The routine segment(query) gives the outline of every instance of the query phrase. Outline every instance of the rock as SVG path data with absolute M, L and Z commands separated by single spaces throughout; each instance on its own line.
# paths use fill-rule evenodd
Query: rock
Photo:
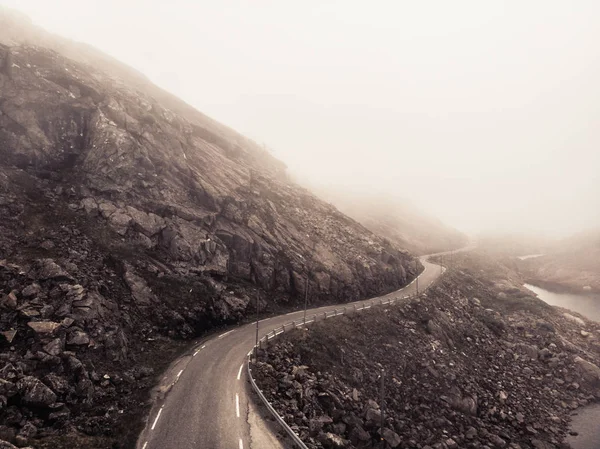
M 56 356 L 60 355 L 63 351 L 63 343 L 61 339 L 59 338 L 55 338 L 45 345 L 44 346 L 44 351 L 51 355 Z
M 27 325 L 37 333 L 40 334 L 49 334 L 53 333 L 56 329 L 60 327 L 60 323 L 49 321 L 37 321 L 35 322 L 28 322 Z
M 573 322 L 582 326 L 586 325 L 585 324 L 585 322 L 580 318 L 575 316 L 568 313 L 563 313 L 563 316 L 569 320 Z
M 583 330 L 581 330 L 580 333 L 582 337 L 587 338 L 591 335 L 591 333 Z
M 501 449 L 506 447 L 507 445 L 506 441 L 497 435 L 493 434 L 492 434 L 488 436 L 489 441 L 492 443 L 495 448 L 497 448 Z
M 18 302 L 15 289 L 14 290 L 10 292 L 10 293 L 0 300 L 0 306 L 1 306 L 8 309 L 14 310 L 17 308 Z
M 36 407 L 49 407 L 56 402 L 57 398 L 55 393 L 49 388 L 36 378 L 31 376 L 25 376 L 17 382 L 17 388 L 24 404 Z
M 468 439 L 473 439 L 477 437 L 478 436 L 478 432 L 477 431 L 473 426 L 469 427 L 465 433 L 465 437 Z
M 445 444 L 448 449 L 454 449 L 458 448 L 458 444 L 451 438 L 450 438 L 445 441 Z
M 600 368 L 596 365 L 583 359 L 578 356 L 574 358 L 574 363 L 577 369 L 580 373 L 585 381 L 593 387 L 600 387 Z
M 64 281 L 73 281 L 72 276 L 65 270 L 61 267 L 52 259 L 38 259 L 36 264 L 37 272 L 37 278 L 43 280 L 47 280 L 51 279 L 57 281 L 63 280 Z
M 71 332 L 67 340 L 67 344 L 70 345 L 88 345 L 90 341 L 89 336 L 85 332 L 77 330 L 78 331 Z
M 64 378 L 54 373 L 50 373 L 44 377 L 44 383 L 52 389 L 55 393 L 60 394 L 65 394 L 69 389 L 69 382 Z
M 328 432 L 327 433 L 321 434 L 319 438 L 320 442 L 322 443 L 325 448 L 343 448 L 347 447 L 348 441 L 344 439 L 338 435 Z
M 365 420 L 368 421 L 375 422 L 379 422 L 381 419 L 381 411 L 373 408 L 368 408 L 365 413 Z
M 8 331 L 4 331 L 0 332 L 0 334 L 4 336 L 5 340 L 10 344 L 12 343 L 17 333 L 17 330 L 10 330 Z
M 384 427 L 382 432 L 382 436 L 385 441 L 390 447 L 395 448 L 399 446 L 401 444 L 402 440 L 399 435 L 395 432 L 389 429 Z

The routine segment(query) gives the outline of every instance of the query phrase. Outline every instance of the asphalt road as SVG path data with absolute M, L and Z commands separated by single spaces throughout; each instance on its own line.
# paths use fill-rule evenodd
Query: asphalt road
M 250 323 L 233 329 L 223 334 L 215 336 L 200 344 L 173 364 L 165 375 L 161 383 L 162 399 L 157 400 L 149 416 L 147 423 L 138 440 L 137 449 L 278 449 L 282 447 L 274 437 L 271 429 L 257 416 L 256 409 L 250 400 L 246 379 L 246 370 L 242 368 L 248 354 L 255 344 L 256 324 Z M 299 311 L 262 320 L 259 324 L 259 338 L 276 328 L 294 320 L 301 321 L 305 312 Z M 425 269 L 418 278 L 419 291 L 422 291 L 440 276 L 442 268 L 425 260 L 428 256 L 423 256 L 421 260 Z M 404 297 L 415 293 L 417 284 L 414 280 L 408 287 L 375 299 Z M 332 310 L 341 307 L 332 305 L 308 310 L 307 316 Z M 371 300 L 364 300 L 354 304 L 368 304 Z

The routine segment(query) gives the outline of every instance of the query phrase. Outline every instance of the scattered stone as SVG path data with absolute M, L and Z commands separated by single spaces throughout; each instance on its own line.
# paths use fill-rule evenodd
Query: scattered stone
M 17 388 L 24 404 L 36 407 L 49 407 L 55 403 L 57 399 L 56 394 L 39 380 L 37 378 L 30 376 L 25 376 L 17 382 Z
M 60 327 L 60 323 L 49 321 L 37 321 L 35 322 L 28 322 L 27 325 L 37 333 L 40 334 L 49 334 L 53 333 L 56 329 Z

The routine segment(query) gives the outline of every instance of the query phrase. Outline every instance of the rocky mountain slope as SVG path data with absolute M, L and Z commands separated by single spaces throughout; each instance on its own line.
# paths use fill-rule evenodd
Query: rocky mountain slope
M 426 214 L 410 203 L 391 196 L 381 195 L 376 195 L 370 192 L 354 193 L 335 191 L 330 188 L 321 188 L 315 187 L 314 190 L 323 198 L 329 201 L 343 212 L 356 220 L 375 233 L 385 237 L 395 244 L 415 254 L 424 255 L 461 248 L 467 245 L 468 239 L 466 235 L 446 225 L 439 220 Z
M 0 68 L 0 440 L 38 447 L 132 447 L 156 376 L 184 341 L 224 324 L 238 322 L 254 312 L 257 297 L 261 313 L 295 306 L 309 288 L 309 302 L 348 301 L 396 289 L 410 281 L 422 267 L 410 254 L 382 239 L 326 203 L 286 179 L 284 166 L 248 139 L 215 122 L 108 57 L 35 29 L 19 16 L 0 14 L 0 43 Z
M 520 262 L 519 267 L 530 282 L 549 286 L 555 288 L 562 288 L 578 292 L 587 291 L 600 292 L 600 231 L 596 230 L 581 233 L 556 243 L 541 257 Z
M 568 311 L 548 306 L 522 287 L 517 273 L 480 255 L 457 255 L 456 266 L 419 300 L 411 300 L 399 306 L 372 309 L 353 316 L 345 316 L 316 324 L 309 330 L 286 333 L 259 353 L 259 361 L 253 370 L 260 386 L 282 416 L 296 429 L 310 448 L 381 448 L 381 437 L 390 448 L 449 449 L 462 448 L 527 448 L 546 449 L 569 447 L 563 442 L 568 432 L 569 414 L 580 406 L 600 400 L 600 326 Z M 385 411 L 381 402 L 381 369 L 385 369 Z M 384 429 L 380 432 L 382 412 L 384 416 Z

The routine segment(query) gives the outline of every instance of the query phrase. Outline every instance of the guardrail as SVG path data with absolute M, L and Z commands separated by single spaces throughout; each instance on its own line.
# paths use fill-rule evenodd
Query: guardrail
M 367 303 L 361 303 L 362 307 L 358 307 L 353 303 L 353 307 L 345 306 L 321 313 L 311 315 L 310 319 L 289 322 L 284 324 L 280 327 L 274 329 L 261 338 L 248 355 L 247 362 L 247 370 L 249 379 L 252 387 L 274 418 L 280 424 L 296 446 L 300 449 L 309 449 L 300 438 L 283 419 L 266 398 L 256 383 L 252 375 L 251 363 L 252 353 L 256 353 L 258 349 L 269 341 L 286 332 L 287 326 L 291 330 L 302 327 L 337 316 L 347 314 L 350 312 L 355 313 L 369 309 L 373 306 L 378 305 L 391 305 L 398 301 L 410 298 L 410 296 L 404 296 L 386 300 L 381 299 L 377 300 L 372 300 Z

